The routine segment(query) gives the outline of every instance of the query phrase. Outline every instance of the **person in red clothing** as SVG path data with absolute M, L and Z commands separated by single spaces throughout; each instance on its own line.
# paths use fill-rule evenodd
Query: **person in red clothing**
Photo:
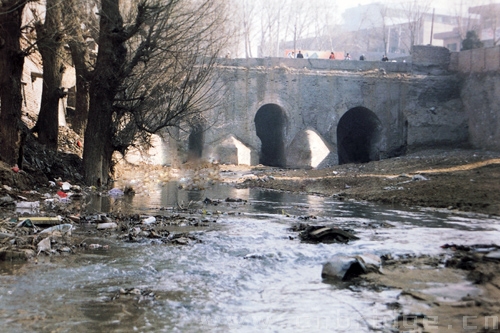
M 334 51 L 333 53 L 332 51 L 329 57 L 329 59 L 335 59 Z

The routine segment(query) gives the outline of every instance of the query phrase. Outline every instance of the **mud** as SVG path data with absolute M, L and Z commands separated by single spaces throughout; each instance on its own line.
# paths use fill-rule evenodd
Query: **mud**
M 248 187 L 258 187 L 331 196 L 341 200 L 350 200 L 367 201 L 393 205 L 430 207 L 495 215 L 500 215 L 500 153 L 474 150 L 444 150 L 440 149 L 415 152 L 406 156 L 360 164 L 348 164 L 320 170 L 298 170 L 255 168 L 255 177 L 246 179 L 237 186 Z

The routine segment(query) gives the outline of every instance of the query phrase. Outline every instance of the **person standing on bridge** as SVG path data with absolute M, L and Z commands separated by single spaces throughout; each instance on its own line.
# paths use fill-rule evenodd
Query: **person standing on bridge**
M 329 59 L 330 59 L 334 60 L 335 58 L 334 52 L 331 52 L 330 57 L 329 55 Z
M 297 56 L 295 57 L 300 58 L 304 58 L 304 57 L 300 50 L 299 49 Z
M 364 55 L 365 54 L 362 54 L 359 59 L 360 61 L 364 61 L 366 59 Z
M 345 60 L 351 60 L 350 54 L 348 53 L 346 53 L 346 55 L 344 59 Z

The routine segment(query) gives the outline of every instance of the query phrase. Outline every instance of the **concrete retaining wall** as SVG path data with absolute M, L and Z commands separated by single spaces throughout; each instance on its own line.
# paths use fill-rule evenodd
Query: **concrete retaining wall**
M 453 53 L 450 65 L 450 69 L 460 73 L 462 80 L 461 97 L 468 120 L 469 134 L 469 143 L 476 148 L 496 151 L 500 151 L 500 46 L 495 47 L 475 49 Z
M 500 70 L 500 45 L 495 47 L 487 48 L 483 48 L 451 53 L 450 70 L 462 73 L 471 73 L 492 72 Z

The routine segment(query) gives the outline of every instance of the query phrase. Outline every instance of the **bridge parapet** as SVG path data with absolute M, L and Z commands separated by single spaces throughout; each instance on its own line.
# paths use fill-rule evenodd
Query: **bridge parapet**
M 270 69 L 275 68 L 305 69 L 313 71 L 337 71 L 360 72 L 376 70 L 383 68 L 386 72 L 401 73 L 407 73 L 412 71 L 412 64 L 405 62 L 393 62 L 371 61 L 347 60 L 311 59 L 305 59 L 283 58 L 274 57 L 272 58 L 256 58 L 220 59 L 218 62 L 220 66 L 238 67 L 247 68 L 266 68 Z
M 243 58 L 231 59 L 223 58 L 218 60 L 219 66 L 237 67 L 250 69 L 253 68 L 264 68 L 268 69 L 281 68 L 286 68 L 300 70 L 304 69 L 314 71 L 364 72 L 383 69 L 387 73 L 424 73 L 428 75 L 438 75 L 445 74 L 450 70 L 458 70 L 462 71 L 465 69 L 473 70 L 499 68 L 499 64 L 498 59 L 500 59 L 498 48 L 494 50 L 481 49 L 481 51 L 474 50 L 469 54 L 460 54 L 460 58 L 456 55 L 451 53 L 447 48 L 442 47 L 418 45 L 413 47 L 411 57 L 407 57 L 408 61 L 392 61 L 386 62 L 378 61 L 374 61 L 314 59 L 312 58 L 304 59 L 272 57 L 264 58 Z M 480 59 L 480 62 L 471 62 L 469 58 Z M 474 52 L 479 54 L 474 56 Z

